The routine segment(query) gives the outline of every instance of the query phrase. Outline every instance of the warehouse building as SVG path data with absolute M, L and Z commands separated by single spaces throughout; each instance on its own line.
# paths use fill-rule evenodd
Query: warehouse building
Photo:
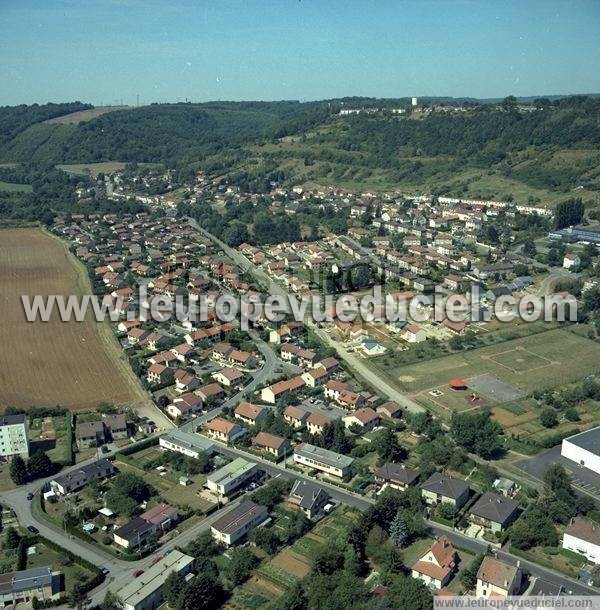
M 590 470 L 597 474 L 600 474 L 600 426 L 599 426 L 567 438 L 562 441 L 561 453 L 562 457 L 566 458 L 580 466 Z

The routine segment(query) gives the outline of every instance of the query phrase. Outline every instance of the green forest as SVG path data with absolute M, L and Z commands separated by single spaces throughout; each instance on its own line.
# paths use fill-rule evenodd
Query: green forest
M 360 190 L 399 190 L 466 197 L 499 199 L 553 206 L 569 197 L 580 197 L 589 208 L 597 205 L 600 186 L 600 98 L 588 96 L 574 96 L 560 99 L 536 101 L 537 110 L 521 113 L 513 97 L 500 104 L 462 103 L 464 112 L 427 112 L 427 106 L 399 115 L 383 112 L 345 116 L 337 114 L 342 105 L 385 108 L 408 104 L 406 100 L 378 100 L 362 98 L 302 103 L 295 101 L 156 104 L 111 112 L 78 124 L 45 122 L 49 119 L 92 107 L 80 102 L 0 108 L 0 164 L 24 163 L 27 169 L 1 168 L 1 182 L 33 186 L 32 193 L 0 189 L 0 209 L 5 216 L 29 218 L 34 210 L 37 218 L 50 206 L 68 207 L 75 181 L 55 173 L 53 166 L 60 163 L 91 163 L 103 161 L 158 162 L 177 170 L 181 182 L 201 168 L 212 176 L 228 175 L 229 182 L 249 192 L 266 193 L 275 184 L 337 185 Z M 283 227 L 281 231 L 295 235 L 296 227 Z M 239 224 L 230 233 L 240 233 Z M 236 242 L 242 235 L 231 235 Z

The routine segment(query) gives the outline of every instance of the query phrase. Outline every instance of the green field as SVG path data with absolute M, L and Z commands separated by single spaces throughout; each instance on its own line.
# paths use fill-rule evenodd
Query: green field
M 123 170 L 126 167 L 127 163 L 115 161 L 109 161 L 105 162 L 76 164 L 59 164 L 56 167 L 70 174 L 85 176 L 90 175 L 95 177 L 100 173 L 110 173 Z M 158 167 L 162 164 L 156 163 L 139 163 L 139 167 Z
M 0 181 L 0 191 L 17 192 L 24 192 L 28 193 L 32 192 L 32 186 L 28 184 L 19 184 Z
M 600 370 L 600 344 L 564 329 L 555 329 L 476 349 L 408 365 L 384 367 L 376 360 L 369 361 L 370 366 L 401 390 L 410 393 L 427 406 L 435 408 L 435 404 L 441 403 L 443 408 L 458 410 L 470 408 L 465 399 L 465 393 L 453 392 L 448 388 L 448 382 L 455 378 L 464 379 L 490 373 L 499 379 L 529 394 L 534 390 L 548 388 L 564 384 Z M 434 389 L 440 389 L 445 395 L 437 398 L 431 397 L 428 392 Z

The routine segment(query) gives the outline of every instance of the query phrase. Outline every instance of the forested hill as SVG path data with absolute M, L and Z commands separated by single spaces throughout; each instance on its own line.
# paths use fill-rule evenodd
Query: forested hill
M 305 130 L 325 121 L 328 114 L 327 105 L 317 103 L 301 104 L 297 102 L 233 102 L 198 104 L 159 104 L 112 112 L 77 125 L 41 123 L 47 116 L 38 118 L 32 107 L 32 119 L 26 129 L 19 129 L 13 136 L 0 142 L 0 162 L 38 161 L 46 163 L 92 162 L 109 160 L 174 163 L 186 159 L 195 160 L 209 154 L 215 154 L 224 148 L 235 147 L 247 143 L 256 143 Z M 11 108 L 0 109 L 0 124 L 4 122 L 4 113 L 11 121 Z
M 34 104 L 29 106 L 25 105 L 0 107 L 0 146 L 2 150 L 11 143 L 12 140 L 32 125 L 57 117 L 75 112 L 92 108 L 92 105 L 79 102 L 57 104 L 51 103 L 43 105 Z
M 519 109 L 514 99 L 502 105 L 450 101 L 450 105 L 461 105 L 463 112 L 411 112 L 409 101 L 349 98 L 319 102 L 216 102 L 200 104 L 161 104 L 117 110 L 74 125 L 68 121 L 44 122 L 49 118 L 89 107 L 78 104 L 0 108 L 0 162 L 85 163 L 104 161 L 162 162 L 175 167 L 203 168 L 215 172 L 230 172 L 242 187 L 261 190 L 272 180 L 377 189 L 399 188 L 439 193 L 552 203 L 552 193 L 564 194 L 579 188 L 581 197 L 596 199 L 600 188 L 600 98 L 588 96 L 576 96 L 557 100 L 541 100 L 531 113 Z M 409 109 L 403 116 L 386 112 L 342 116 L 337 113 L 342 107 L 391 108 L 402 106 Z

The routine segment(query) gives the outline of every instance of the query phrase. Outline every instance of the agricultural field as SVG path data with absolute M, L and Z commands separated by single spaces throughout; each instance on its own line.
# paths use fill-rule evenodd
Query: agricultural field
M 0 330 L 0 341 L 3 346 L 0 371 L 0 407 L 13 406 L 19 407 L 60 405 L 75 411 L 91 410 L 103 401 L 119 405 L 148 408 L 149 400 L 128 364 L 107 324 L 95 322 L 89 315 L 83 322 L 62 322 L 57 312 L 53 313 L 49 322 L 27 322 L 21 302 L 21 295 L 62 295 L 92 293 L 85 268 L 68 251 L 65 244 L 37 229 L 3 229 L 0 238 L 0 288 L 3 301 L 3 318 Z
M 100 173 L 111 173 L 123 170 L 128 163 L 116 161 L 107 161 L 105 162 L 74 164 L 59 164 L 56 167 L 70 174 L 81 176 L 90 176 L 95 178 Z M 139 166 L 155 167 L 161 165 L 154 163 L 140 163 Z
M 341 507 L 317 523 L 313 530 L 294 542 L 291 546 L 284 548 L 270 560 L 265 560 L 255 571 L 249 580 L 236 590 L 233 597 L 227 605 L 226 609 L 249 610 L 258 610 L 267 607 L 276 598 L 280 597 L 298 581 L 304 578 L 310 571 L 312 560 L 317 551 L 336 541 L 343 540 L 347 530 L 351 527 L 358 515 L 355 511 L 346 507 Z
M 125 105 L 120 106 L 116 105 L 114 106 L 101 106 L 85 110 L 75 112 L 65 115 L 46 120 L 45 123 L 50 124 L 62 124 L 60 125 L 72 124 L 76 125 L 82 122 L 87 122 L 108 113 L 121 110 L 129 110 L 133 107 Z
M 555 329 L 480 348 L 407 365 L 386 368 L 378 371 L 401 390 L 407 392 L 420 403 L 443 417 L 449 417 L 453 412 L 463 411 L 482 406 L 493 406 L 525 397 L 536 389 L 544 389 L 564 384 L 600 370 L 600 344 L 589 339 L 564 329 Z M 471 391 L 453 391 L 447 384 L 454 378 L 465 380 Z M 372 368 L 378 368 L 377 361 L 372 361 Z

